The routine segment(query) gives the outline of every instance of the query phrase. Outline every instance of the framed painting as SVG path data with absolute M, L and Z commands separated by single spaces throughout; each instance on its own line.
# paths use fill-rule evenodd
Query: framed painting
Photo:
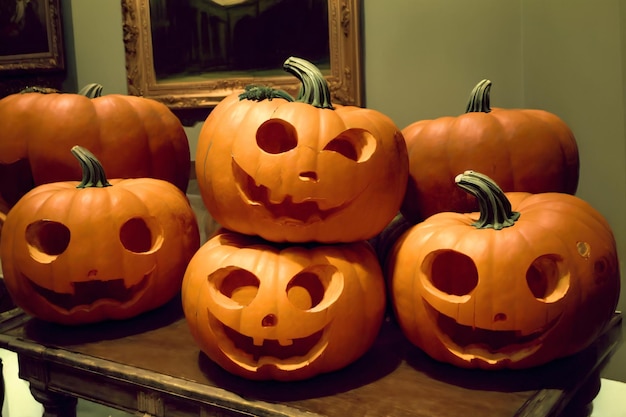
M 0 73 L 5 72 L 13 73 L 58 70 L 64 70 L 64 55 L 59 0 L 0 0 Z
M 299 80 L 282 70 L 282 64 L 289 56 L 297 56 L 313 62 L 324 74 L 330 86 L 333 102 L 348 105 L 362 105 L 362 79 L 360 41 L 360 11 L 359 0 L 122 0 L 122 7 L 128 90 L 129 94 L 142 96 L 163 102 L 172 109 L 211 109 L 227 95 L 250 84 L 261 84 L 283 89 L 295 96 L 299 88 Z

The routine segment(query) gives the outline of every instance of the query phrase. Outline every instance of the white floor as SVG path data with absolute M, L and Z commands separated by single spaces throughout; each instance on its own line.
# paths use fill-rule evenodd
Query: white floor
M 601 389 L 599 393 L 593 401 L 593 409 L 591 415 L 593 417 L 626 417 L 626 383 L 605 379 L 601 379 Z
M 16 355 L 12 352 L 0 349 L 0 357 L 3 363 L 6 392 L 5 402 L 2 407 L 2 417 L 28 417 L 41 416 L 43 412 L 42 406 L 33 399 L 28 388 L 28 384 L 17 377 L 18 368 Z M 601 383 L 601 391 L 594 400 L 590 417 L 626 417 L 626 383 L 602 378 Z M 77 408 L 77 417 L 130 417 L 131 415 L 120 411 L 85 401 L 79 400 Z

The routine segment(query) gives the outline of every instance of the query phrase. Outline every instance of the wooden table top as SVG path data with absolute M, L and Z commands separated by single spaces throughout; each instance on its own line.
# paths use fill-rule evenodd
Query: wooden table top
M 465 415 L 502 416 L 550 415 L 564 405 L 589 378 L 599 378 L 597 371 L 602 363 L 621 341 L 621 314 L 616 314 L 609 330 L 586 350 L 572 357 L 561 359 L 544 366 L 524 371 L 495 371 L 466 370 L 433 361 L 404 338 L 393 320 L 386 321 L 374 346 L 359 360 L 342 370 L 299 382 L 262 382 L 246 380 L 228 373 L 217 366 L 198 348 L 189 331 L 180 306 L 180 300 L 176 299 L 164 307 L 130 320 L 95 324 L 77 327 L 65 327 L 30 318 L 0 334 L 0 346 L 26 355 L 37 356 L 51 362 L 87 369 L 135 384 L 154 387 L 172 393 L 180 393 L 200 401 L 222 403 L 255 415 L 360 416 L 423 416 L 456 417 Z

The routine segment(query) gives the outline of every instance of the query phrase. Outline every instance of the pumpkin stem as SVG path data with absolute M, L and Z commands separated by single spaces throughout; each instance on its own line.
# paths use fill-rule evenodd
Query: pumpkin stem
M 520 216 L 519 212 L 512 211 L 511 204 L 502 189 L 491 179 L 483 174 L 469 170 L 456 176 L 455 182 L 460 188 L 473 195 L 477 198 L 479 204 L 480 216 L 478 220 L 471 225 L 477 228 L 482 229 L 492 228 L 498 230 L 508 227 L 513 226 Z
M 82 179 L 76 188 L 101 188 L 111 186 L 106 177 L 104 169 L 98 159 L 89 151 L 85 148 L 77 145 L 71 148 L 71 152 L 78 160 L 81 165 L 82 171 Z
M 56 89 L 47 87 L 35 86 L 28 86 L 24 88 L 18 93 L 22 94 L 31 93 L 50 94 L 59 93 L 60 91 Z
M 86 85 L 77 93 L 80 95 L 86 96 L 86 97 L 91 99 L 99 97 L 101 97 L 102 93 L 103 87 L 101 84 L 95 83 L 91 83 Z
M 466 108 L 466 113 L 475 112 L 481 112 L 488 113 L 491 111 L 490 104 L 490 97 L 491 81 L 487 79 L 484 79 L 477 84 L 472 91 Z
M 284 69 L 298 78 L 301 82 L 301 87 L 296 101 L 307 103 L 319 108 L 330 109 L 334 109 L 331 100 L 331 96 L 330 89 L 326 80 L 321 72 L 315 65 L 308 61 L 297 57 L 289 57 L 283 64 Z
M 271 100 L 274 98 L 281 98 L 291 102 L 296 101 L 290 94 L 283 90 L 277 89 L 267 86 L 252 84 L 245 87 L 245 91 L 239 94 L 239 99 L 242 100 L 246 99 L 248 100 L 261 101 L 265 99 Z

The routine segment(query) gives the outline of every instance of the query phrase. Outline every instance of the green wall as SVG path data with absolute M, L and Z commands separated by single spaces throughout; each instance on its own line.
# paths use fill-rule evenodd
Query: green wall
M 588 201 L 608 219 L 617 238 L 623 272 L 626 255 L 626 136 L 625 131 L 626 69 L 626 2 L 618 0 L 471 0 L 363 0 L 365 105 L 388 114 L 401 128 L 416 120 L 463 113 L 469 91 L 482 78 L 492 79 L 492 105 L 500 107 L 524 107 L 548 110 L 563 118 L 576 135 L 580 150 L 581 174 L 578 196 Z M 62 0 L 69 71 L 65 88 L 71 90 L 90 82 L 99 82 L 105 86 L 105 93 L 126 93 L 126 85 L 120 0 Z M 201 124 L 187 129 L 193 156 Z M 623 287 L 620 307 L 623 311 L 626 306 L 626 291 Z
M 367 106 L 386 112 L 401 128 L 416 120 L 463 114 L 471 88 L 482 79 L 487 78 L 493 82 L 492 103 L 502 107 L 522 106 L 523 100 L 521 1 L 475 0 L 470 1 L 448 0 L 364 0 L 364 45 L 366 93 Z

